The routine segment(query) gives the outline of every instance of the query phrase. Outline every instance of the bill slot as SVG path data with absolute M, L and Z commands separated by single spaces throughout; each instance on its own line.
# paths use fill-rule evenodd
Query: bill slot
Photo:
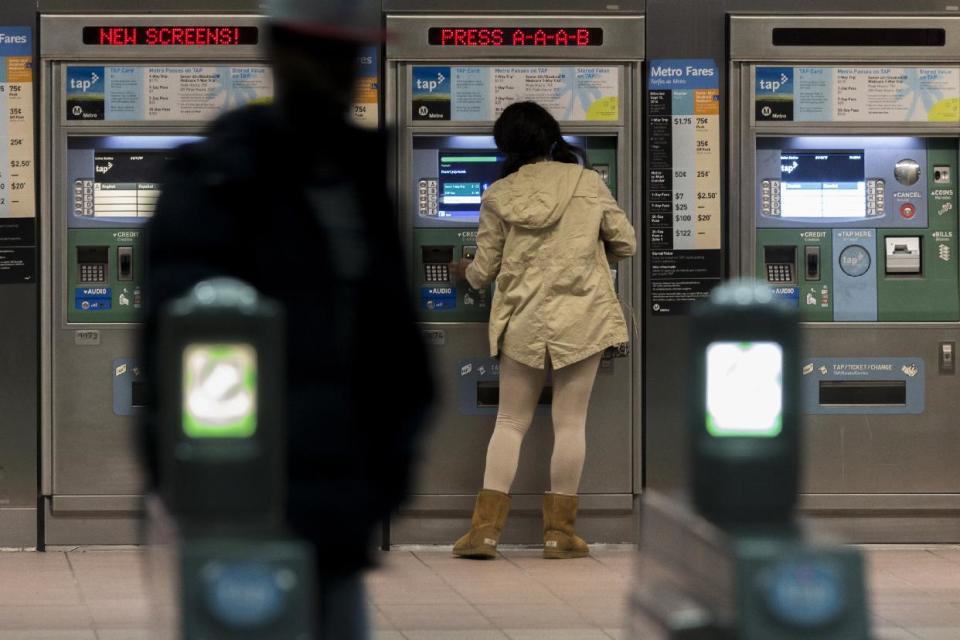
M 498 407 L 499 403 L 500 387 L 499 382 L 489 381 L 481 381 L 477 383 L 477 408 L 493 408 Z M 538 405 L 544 406 L 548 406 L 552 404 L 553 391 L 552 386 L 546 385 L 542 390 L 538 400 Z

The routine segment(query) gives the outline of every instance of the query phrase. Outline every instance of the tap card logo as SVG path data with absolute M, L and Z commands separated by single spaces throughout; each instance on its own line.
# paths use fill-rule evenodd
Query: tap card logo
M 105 68 L 101 66 L 71 66 L 67 68 L 66 81 L 67 96 L 66 115 L 68 120 L 103 120 L 105 112 Z
M 452 85 L 451 80 L 452 71 L 451 67 L 414 67 L 412 75 L 412 120 L 451 120 Z
M 755 75 L 755 116 L 757 121 L 792 121 L 794 117 L 794 69 L 790 67 L 757 67 Z

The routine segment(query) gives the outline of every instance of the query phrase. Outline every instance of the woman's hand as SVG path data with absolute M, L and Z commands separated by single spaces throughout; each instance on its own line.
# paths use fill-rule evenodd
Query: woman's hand
M 452 282 L 456 282 L 465 280 L 465 274 L 467 269 L 474 261 L 466 259 L 462 259 L 458 262 L 449 263 L 449 270 Z

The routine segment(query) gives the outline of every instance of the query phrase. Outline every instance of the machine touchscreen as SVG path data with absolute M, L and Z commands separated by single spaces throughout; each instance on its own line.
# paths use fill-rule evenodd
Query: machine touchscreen
M 426 195 L 427 207 L 421 213 L 455 223 L 478 224 L 482 195 L 490 185 L 500 177 L 503 156 L 489 150 L 467 151 L 461 150 L 453 151 L 441 150 L 439 154 L 438 180 L 436 185 L 421 183 L 421 196 Z
M 864 155 L 862 150 L 853 152 L 805 152 L 783 151 L 781 157 L 779 193 L 773 193 L 773 200 L 779 200 L 780 216 L 787 218 L 862 218 L 868 216 L 867 199 L 867 186 L 865 178 Z

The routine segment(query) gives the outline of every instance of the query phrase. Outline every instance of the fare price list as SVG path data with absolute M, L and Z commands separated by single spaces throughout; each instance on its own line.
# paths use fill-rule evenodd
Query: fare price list
M 648 197 L 647 220 L 652 312 L 659 314 L 683 313 L 689 302 L 705 297 L 722 276 L 721 252 L 722 240 L 720 182 L 720 139 L 718 70 L 712 60 L 655 60 L 650 63 L 650 83 L 647 98 L 648 136 Z
M 34 165 L 32 60 L 29 56 L 0 57 L 0 80 L 0 168 L 0 218 L 34 218 Z

